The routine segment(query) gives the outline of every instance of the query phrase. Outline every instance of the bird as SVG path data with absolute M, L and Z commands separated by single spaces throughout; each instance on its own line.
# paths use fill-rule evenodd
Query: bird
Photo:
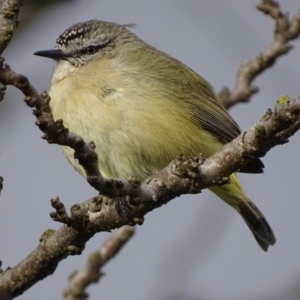
M 241 129 L 218 100 L 211 84 L 186 65 L 176 59 L 146 43 L 131 31 L 131 25 L 122 25 L 112 22 L 97 20 L 90 20 L 72 25 L 57 38 L 55 49 L 36 51 L 35 55 L 52 59 L 57 62 L 52 76 L 49 94 L 51 98 L 50 104 L 54 118 L 63 120 L 65 126 L 88 141 L 94 141 L 98 158 L 98 166 L 103 175 L 108 178 L 127 178 L 134 175 L 142 180 L 164 168 L 179 155 L 196 156 L 201 153 L 209 157 L 221 149 L 223 145 L 231 141 L 241 134 Z M 274 245 L 276 241 L 275 235 L 265 217 L 245 193 L 235 173 L 230 175 L 230 183 L 219 186 L 211 186 L 209 189 L 238 212 L 248 226 L 262 250 L 267 251 L 269 246 Z M 262 173 L 264 165 L 258 157 L 242 166 L 239 171 L 247 173 Z M 62 150 L 67 159 L 80 174 L 85 176 L 85 171 L 74 158 L 71 149 L 63 146 Z

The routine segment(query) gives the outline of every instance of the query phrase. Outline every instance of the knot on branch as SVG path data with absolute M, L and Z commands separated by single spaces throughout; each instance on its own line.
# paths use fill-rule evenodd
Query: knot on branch
M 58 197 L 51 199 L 51 204 L 55 211 L 50 213 L 50 217 L 55 221 L 63 223 L 71 227 L 72 227 L 74 223 L 73 219 L 69 217 L 66 211 L 66 209 L 64 205 L 60 200 L 59 197 Z
M 204 154 L 201 154 L 197 157 L 189 157 L 182 155 L 176 158 L 170 165 L 170 175 L 173 181 L 180 181 L 183 183 L 178 185 L 182 189 L 183 187 L 185 193 L 191 193 L 191 194 L 200 192 L 204 185 L 202 180 L 202 176 L 200 166 L 205 162 L 205 158 Z M 168 185 L 168 190 L 171 190 L 170 185 Z M 174 186 L 172 183 L 172 188 L 174 191 Z M 175 187 L 175 192 L 177 192 L 176 189 Z
M 203 164 L 205 160 L 205 158 L 204 154 L 201 154 L 197 157 L 190 157 L 183 155 L 181 155 L 174 160 L 171 166 L 171 170 L 173 174 L 179 177 L 184 178 L 188 178 L 195 179 L 199 177 L 199 165 Z

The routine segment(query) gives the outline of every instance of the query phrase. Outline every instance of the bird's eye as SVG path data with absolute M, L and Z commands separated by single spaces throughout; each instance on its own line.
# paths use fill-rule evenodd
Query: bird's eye
M 90 55 L 95 54 L 97 50 L 95 46 L 90 46 L 86 48 L 85 51 L 86 53 Z

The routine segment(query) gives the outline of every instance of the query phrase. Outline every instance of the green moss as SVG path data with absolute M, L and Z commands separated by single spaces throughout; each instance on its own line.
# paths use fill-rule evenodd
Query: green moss
M 278 104 L 283 104 L 289 100 L 289 97 L 286 95 L 284 95 L 280 97 L 277 101 Z

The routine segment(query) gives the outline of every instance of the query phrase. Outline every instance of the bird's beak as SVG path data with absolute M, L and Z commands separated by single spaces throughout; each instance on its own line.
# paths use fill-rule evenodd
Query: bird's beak
M 54 49 L 50 50 L 43 50 L 35 52 L 34 55 L 40 56 L 43 57 L 50 58 L 56 60 L 62 59 L 65 60 L 67 59 L 67 56 L 62 50 L 58 49 Z

